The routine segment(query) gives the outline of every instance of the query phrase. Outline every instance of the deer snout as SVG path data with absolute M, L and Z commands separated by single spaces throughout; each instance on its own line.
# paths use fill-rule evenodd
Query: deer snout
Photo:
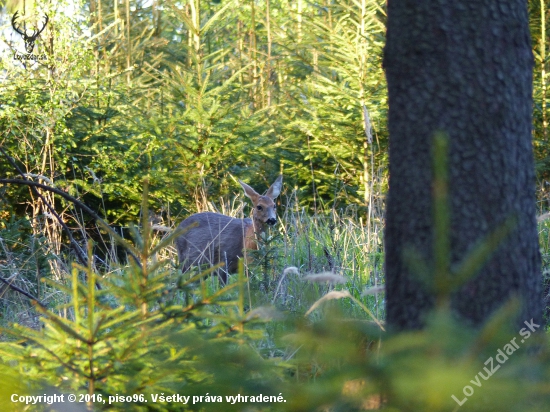
M 272 217 L 271 217 L 265 222 L 269 225 L 272 226 L 276 224 L 276 218 Z

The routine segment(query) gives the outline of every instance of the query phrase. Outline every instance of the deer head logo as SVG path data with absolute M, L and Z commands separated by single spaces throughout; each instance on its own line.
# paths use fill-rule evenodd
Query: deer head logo
M 27 53 L 32 53 L 37 38 L 47 25 L 49 19 L 47 14 L 45 14 L 45 20 L 42 28 L 38 29 L 38 26 L 31 36 L 27 35 L 26 29 L 21 30 L 20 27 L 16 27 L 16 21 L 18 17 L 18 10 L 14 15 L 12 19 L 12 26 L 14 30 L 22 36 L 25 43 L 25 48 Z

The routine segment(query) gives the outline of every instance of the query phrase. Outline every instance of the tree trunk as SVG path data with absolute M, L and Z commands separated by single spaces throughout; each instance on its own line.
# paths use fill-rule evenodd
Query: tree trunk
M 434 217 L 432 203 L 432 139 L 436 131 L 444 131 L 449 139 L 449 183 L 451 264 L 459 264 L 475 247 L 476 242 L 499 227 L 510 217 L 517 218 L 517 224 L 475 276 L 452 294 L 451 305 L 462 319 L 478 326 L 512 296 L 518 296 L 522 302 L 520 321 L 533 319 L 539 325 L 542 320 L 541 278 L 535 210 L 535 180 L 531 138 L 532 84 L 533 55 L 531 51 L 526 2 L 522 0 L 499 1 L 431 0 L 388 0 L 387 40 L 384 58 L 389 94 L 390 173 L 385 240 L 386 256 L 387 320 L 390 327 L 405 329 L 422 327 L 424 314 L 434 305 L 434 296 L 419 281 L 403 261 L 403 249 L 411 247 L 433 267 Z

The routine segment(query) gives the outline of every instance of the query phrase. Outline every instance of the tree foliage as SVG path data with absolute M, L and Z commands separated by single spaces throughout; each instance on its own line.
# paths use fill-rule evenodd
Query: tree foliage
M 425 331 L 394 336 L 383 334 L 378 325 L 364 321 L 364 307 L 352 304 L 352 312 L 363 319 L 356 321 L 338 313 L 347 301 L 369 300 L 383 318 L 385 295 L 379 290 L 373 296 L 361 297 L 367 279 L 383 282 L 380 230 L 387 187 L 387 94 L 381 59 L 386 27 L 386 2 L 379 0 L 267 0 L 263 2 L 244 0 L 92 0 L 36 3 L 9 1 L 0 15 L 0 145 L 29 178 L 68 191 L 105 217 L 126 240 L 130 234 L 136 242 L 120 250 L 92 220 L 64 200 L 42 192 L 85 245 L 90 233 L 101 247 L 124 259 L 107 261 L 96 249 L 88 265 L 72 264 L 62 248 L 67 242 L 44 203 L 24 186 L 0 185 L 0 259 L 2 274 L 21 289 L 46 301 L 38 317 L 26 308 L 17 325 L 3 331 L 0 351 L 1 394 L 44 392 L 44 388 L 81 394 L 186 393 L 190 395 L 283 394 L 288 402 L 271 406 L 277 410 L 353 410 L 384 404 L 393 410 L 450 410 L 457 406 L 449 394 L 457 394 L 514 332 L 506 328 L 506 319 L 517 316 L 513 305 L 504 307 L 484 328 L 470 331 L 443 310 L 428 319 Z M 150 180 L 148 206 L 167 223 L 235 196 L 234 176 L 264 188 L 281 171 L 295 202 L 283 212 L 289 224 L 282 230 L 284 249 L 275 235 L 257 258 L 276 274 L 251 270 L 250 313 L 246 314 L 244 281 L 240 278 L 225 291 L 211 290 L 208 282 L 196 283 L 179 275 L 149 238 L 146 204 L 141 203 L 144 175 Z M 545 349 L 534 366 L 531 356 L 514 355 L 507 373 L 488 381 L 465 406 L 474 410 L 544 410 L 548 402 L 542 387 L 548 370 Z M 548 19 L 549 0 L 529 0 L 530 22 L 536 66 L 534 74 L 534 138 L 542 200 L 548 173 L 547 115 Z M 13 54 L 23 51 L 22 37 L 11 29 L 10 18 L 24 6 L 31 16 L 47 13 L 51 20 L 37 42 L 34 52 L 47 58 L 36 62 L 14 60 Z M 332 285 L 306 284 L 297 272 L 276 278 L 289 264 L 303 271 L 341 271 L 350 281 L 348 295 Z M 298 318 L 264 324 L 271 310 L 258 310 L 256 303 L 271 302 L 271 296 L 253 289 L 256 277 L 276 285 L 272 302 L 280 298 Z M 17 177 L 18 172 L 4 157 L 0 157 L 0 178 Z M 3 299 L 2 316 L 8 318 L 16 300 Z M 325 299 L 303 316 L 321 292 L 340 299 Z M 220 403 L 202 404 L 179 409 L 220 409 Z M 248 405 L 223 402 L 223 410 L 241 410 Z M 129 224 L 142 218 L 141 233 Z M 175 410 L 173 405 L 158 404 L 156 410 Z M 135 410 L 154 407 L 136 403 Z
M 48 13 L 51 22 L 37 43 L 37 51 L 48 55 L 48 61 L 24 65 L 11 59 L 2 59 L 5 83 L 1 91 L 3 104 L 1 114 L 3 147 L 33 174 L 42 175 L 76 193 L 114 221 L 124 223 L 139 214 L 140 183 L 144 174 L 151 177 L 151 201 L 157 210 L 194 211 L 207 201 L 231 193 L 230 175 L 266 181 L 283 169 L 300 189 L 303 205 L 312 205 L 316 197 L 344 206 L 355 202 L 364 207 L 381 188 L 371 182 L 385 165 L 385 85 L 379 62 L 384 30 L 384 12 L 381 2 L 364 0 L 356 4 L 341 2 L 318 5 L 280 1 L 258 4 L 234 0 L 217 4 L 197 1 L 93 2 L 77 4 L 73 14 L 64 15 L 48 4 L 36 12 Z M 8 194 L 13 204 L 26 201 L 12 190 Z M 16 50 L 19 45 L 15 36 L 5 44 Z M 15 172 L 2 162 L 4 174 L 11 176 Z

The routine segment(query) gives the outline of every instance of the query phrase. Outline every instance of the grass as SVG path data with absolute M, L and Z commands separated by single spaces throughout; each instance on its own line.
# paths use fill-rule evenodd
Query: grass
M 56 382 L 59 371 L 74 377 L 73 389 L 114 390 L 111 382 L 122 379 L 118 370 L 107 383 L 89 371 L 93 364 L 100 369 L 123 352 L 124 358 L 116 361 L 122 365 L 134 365 L 138 353 L 125 347 L 125 343 L 159 341 L 154 347 L 141 349 L 139 365 L 155 364 L 160 348 L 170 346 L 170 358 L 188 361 L 190 337 L 176 343 L 171 336 L 179 334 L 180 326 L 185 332 L 204 331 L 207 341 L 217 346 L 245 339 L 252 351 L 268 361 L 273 360 L 275 369 L 295 370 L 295 366 L 285 364 L 294 358 L 297 349 L 281 340 L 281 336 L 297 331 L 297 324 L 318 320 L 326 310 L 339 310 L 344 317 L 365 319 L 366 315 L 361 306 L 371 301 L 378 304 L 370 310 L 383 315 L 383 300 L 378 296 L 361 297 L 362 290 L 375 282 L 381 283 L 379 250 L 362 257 L 362 251 L 370 244 L 381 243 L 364 241 L 357 250 L 352 250 L 354 239 L 366 239 L 363 226 L 333 211 L 325 216 L 311 217 L 305 214 L 288 212 L 281 214 L 281 220 L 276 229 L 268 233 L 246 270 L 249 281 L 244 284 L 237 275 L 231 275 L 229 285 L 222 289 L 216 277 L 188 280 L 193 274 L 181 274 L 176 267 L 176 252 L 173 245 L 149 253 L 168 236 L 163 232 L 152 232 L 150 245 L 146 240 L 147 225 L 133 238 L 134 252 L 141 260 L 141 267 L 120 253 L 112 238 L 105 237 L 89 251 L 88 268 L 74 264 L 70 255 L 56 255 L 45 258 L 50 250 L 46 242 L 32 252 L 33 260 L 26 257 L 27 250 L 20 246 L 33 237 L 15 229 L 13 224 L 2 222 L 3 271 L 5 276 L 9 266 L 18 268 L 6 277 L 20 287 L 25 287 L 50 309 L 38 314 L 28 301 L 7 288 L 3 289 L 5 302 L 11 301 L 8 310 L 4 310 L 1 323 L 4 340 L 12 334 L 18 342 L 28 340 L 38 355 L 29 358 L 25 348 L 18 345 L 0 348 L 0 356 L 13 362 L 17 358 L 22 370 L 32 371 L 33 378 Z M 350 298 L 329 301 L 304 319 L 305 312 L 328 292 L 350 289 Z M 344 276 L 346 284 L 308 281 L 308 275 L 328 271 L 334 276 Z M 199 370 L 193 371 L 192 376 L 205 376 L 200 368 L 210 368 L 208 358 L 213 352 L 197 349 L 202 361 L 194 361 Z M 316 368 L 303 367 L 297 376 L 307 379 L 309 369 L 314 377 Z M 33 265 L 38 256 L 44 256 L 44 264 L 40 271 Z M 36 321 L 32 324 L 23 322 L 26 313 L 34 314 Z M 242 206 L 224 211 L 232 216 L 241 214 Z M 227 373 L 217 371 L 215 377 L 223 382 Z M 146 289 L 139 288 L 146 272 L 148 276 Z M 255 369 L 248 368 L 236 375 L 244 377 Z M 185 378 L 172 377 L 175 385 L 185 382 Z M 140 370 L 141 381 L 153 373 Z M 159 327 L 165 331 L 161 337 L 154 335 Z M 63 264 L 47 265 L 52 259 Z M 135 374 L 125 375 L 130 382 Z M 12 327 L 11 322 L 18 323 L 22 327 Z M 95 291 L 95 282 L 103 286 Z M 34 359 L 44 359 L 34 366 Z M 39 276 L 31 277 L 33 272 L 40 272 Z M 115 337 L 112 330 L 120 330 Z M 226 347 L 228 355 L 233 349 Z M 221 360 L 214 366 L 220 368 Z
M 330 210 L 325 213 L 311 216 L 288 200 L 280 217 L 279 224 L 266 235 L 258 251 L 251 252 L 253 259 L 245 272 L 249 278 L 244 297 L 246 308 L 252 310 L 260 306 L 273 305 L 281 311 L 301 317 L 318 299 L 331 290 L 347 289 L 353 297 L 363 302 L 379 320 L 384 318 L 384 306 L 383 293 L 361 296 L 365 289 L 383 284 L 382 226 L 378 223 L 369 228 L 365 227 L 355 214 L 345 210 Z M 43 276 L 64 285 L 71 279 L 71 254 L 54 254 L 51 250 L 62 250 L 61 245 L 50 245 L 47 240 L 30 235 L 28 222 L 2 222 L 0 229 L 1 276 L 27 291 L 51 308 L 66 304 L 69 298 L 40 280 Z M 119 278 L 127 265 L 127 257 L 112 237 L 105 235 L 96 241 L 93 266 L 98 275 L 111 279 Z M 1 289 L 3 308 L 0 325 L 8 326 L 10 322 L 26 323 L 25 318 L 33 318 L 27 325 L 39 328 L 38 318 L 28 300 L 4 285 Z M 217 207 L 211 203 L 204 203 L 205 209 L 218 210 L 230 216 L 243 216 L 243 204 L 234 200 L 222 202 Z M 175 283 L 178 276 L 176 267 L 177 255 L 174 246 L 168 246 L 157 253 L 152 259 L 167 261 Z M 347 318 L 365 318 L 364 310 L 349 299 L 342 299 L 329 305 L 337 305 Z M 308 275 L 328 271 L 346 278 L 346 285 L 335 285 L 325 282 L 313 282 L 303 279 Z M 212 277 L 204 280 L 202 287 L 209 293 L 215 293 L 221 288 L 217 280 Z M 168 233 L 152 231 L 152 244 L 158 244 Z M 287 198 L 297 201 L 295 194 Z M 236 276 L 231 276 L 230 283 L 235 282 Z M 289 266 L 297 269 L 284 272 Z M 81 222 L 82 232 L 85 225 Z
M 97 379 L 95 391 L 134 391 L 152 388 L 172 393 L 179 391 L 220 393 L 226 387 L 258 394 L 258 385 L 264 384 L 284 393 L 290 402 L 282 410 L 311 410 L 326 404 L 341 410 L 358 410 L 392 390 L 394 410 L 447 410 L 450 392 L 459 395 L 462 388 L 511 334 L 500 327 L 513 309 L 505 308 L 481 331 L 466 331 L 446 313 L 436 312 L 425 331 L 382 337 L 381 330 L 371 318 L 384 321 L 384 292 L 364 293 L 384 285 L 382 237 L 383 228 L 379 220 L 373 218 L 371 227 L 366 227 L 352 210 L 330 210 L 311 216 L 291 203 L 280 214 L 279 224 L 268 233 L 242 276 L 248 276 L 248 282 L 242 282 L 233 274 L 225 290 L 213 276 L 188 282 L 189 274 L 181 274 L 176 267 L 176 251 L 172 244 L 148 255 L 146 242 L 138 236 L 134 242 L 141 256 L 146 256 L 151 279 L 149 296 L 137 287 L 144 270 L 129 262 L 110 237 L 94 248 L 102 254 L 88 267 L 72 272 L 70 257 L 52 254 L 48 242 L 35 240 L 25 229 L 24 223 L 2 221 L 0 229 L 0 268 L 3 277 L 34 294 L 49 307 L 51 312 L 67 323 L 37 313 L 26 298 L 4 287 L 1 327 L 12 328 L 9 323 L 16 322 L 24 326 L 15 330 L 31 339 L 29 346 L 0 347 L 0 357 L 18 360 L 19 370 L 30 371 L 29 380 L 44 379 L 54 386 L 65 390 L 90 391 L 90 384 L 82 384 L 87 364 L 108 365 L 113 357 L 118 365 L 106 378 Z M 542 221 L 539 226 L 544 267 L 549 267 L 550 222 Z M 530 359 L 515 354 L 508 370 L 514 381 L 528 370 Z M 64 362 L 75 362 L 71 371 L 31 342 L 47 338 Z M 87 333 L 97 335 L 91 362 L 78 364 L 87 341 L 74 341 Z M 495 378 L 483 386 L 492 396 L 510 383 L 505 373 L 501 378 Z M 150 250 L 165 240 L 167 232 L 152 232 Z M 242 206 L 233 202 L 233 208 L 224 207 L 224 213 L 242 216 Z M 150 343 L 150 347 L 130 350 L 127 342 Z M 139 296 L 148 301 L 147 313 L 140 313 Z M 475 410 L 484 410 L 473 396 L 467 405 Z M 170 384 L 154 371 L 167 368 Z M 95 276 L 104 289 L 92 293 Z M 61 372 L 70 378 L 65 383 L 56 380 Z M 94 326 L 104 316 L 107 327 Z M 80 287 L 73 288 L 75 276 L 79 278 Z M 95 321 L 86 319 L 96 310 Z M 451 377 L 446 371 L 450 368 L 457 372 Z M 411 376 L 422 376 L 426 379 L 410 380 Z M 247 349 L 242 353 L 234 353 L 235 348 Z M 407 406 L 410 399 L 416 407 Z M 477 343 L 471 344 L 477 333 Z

